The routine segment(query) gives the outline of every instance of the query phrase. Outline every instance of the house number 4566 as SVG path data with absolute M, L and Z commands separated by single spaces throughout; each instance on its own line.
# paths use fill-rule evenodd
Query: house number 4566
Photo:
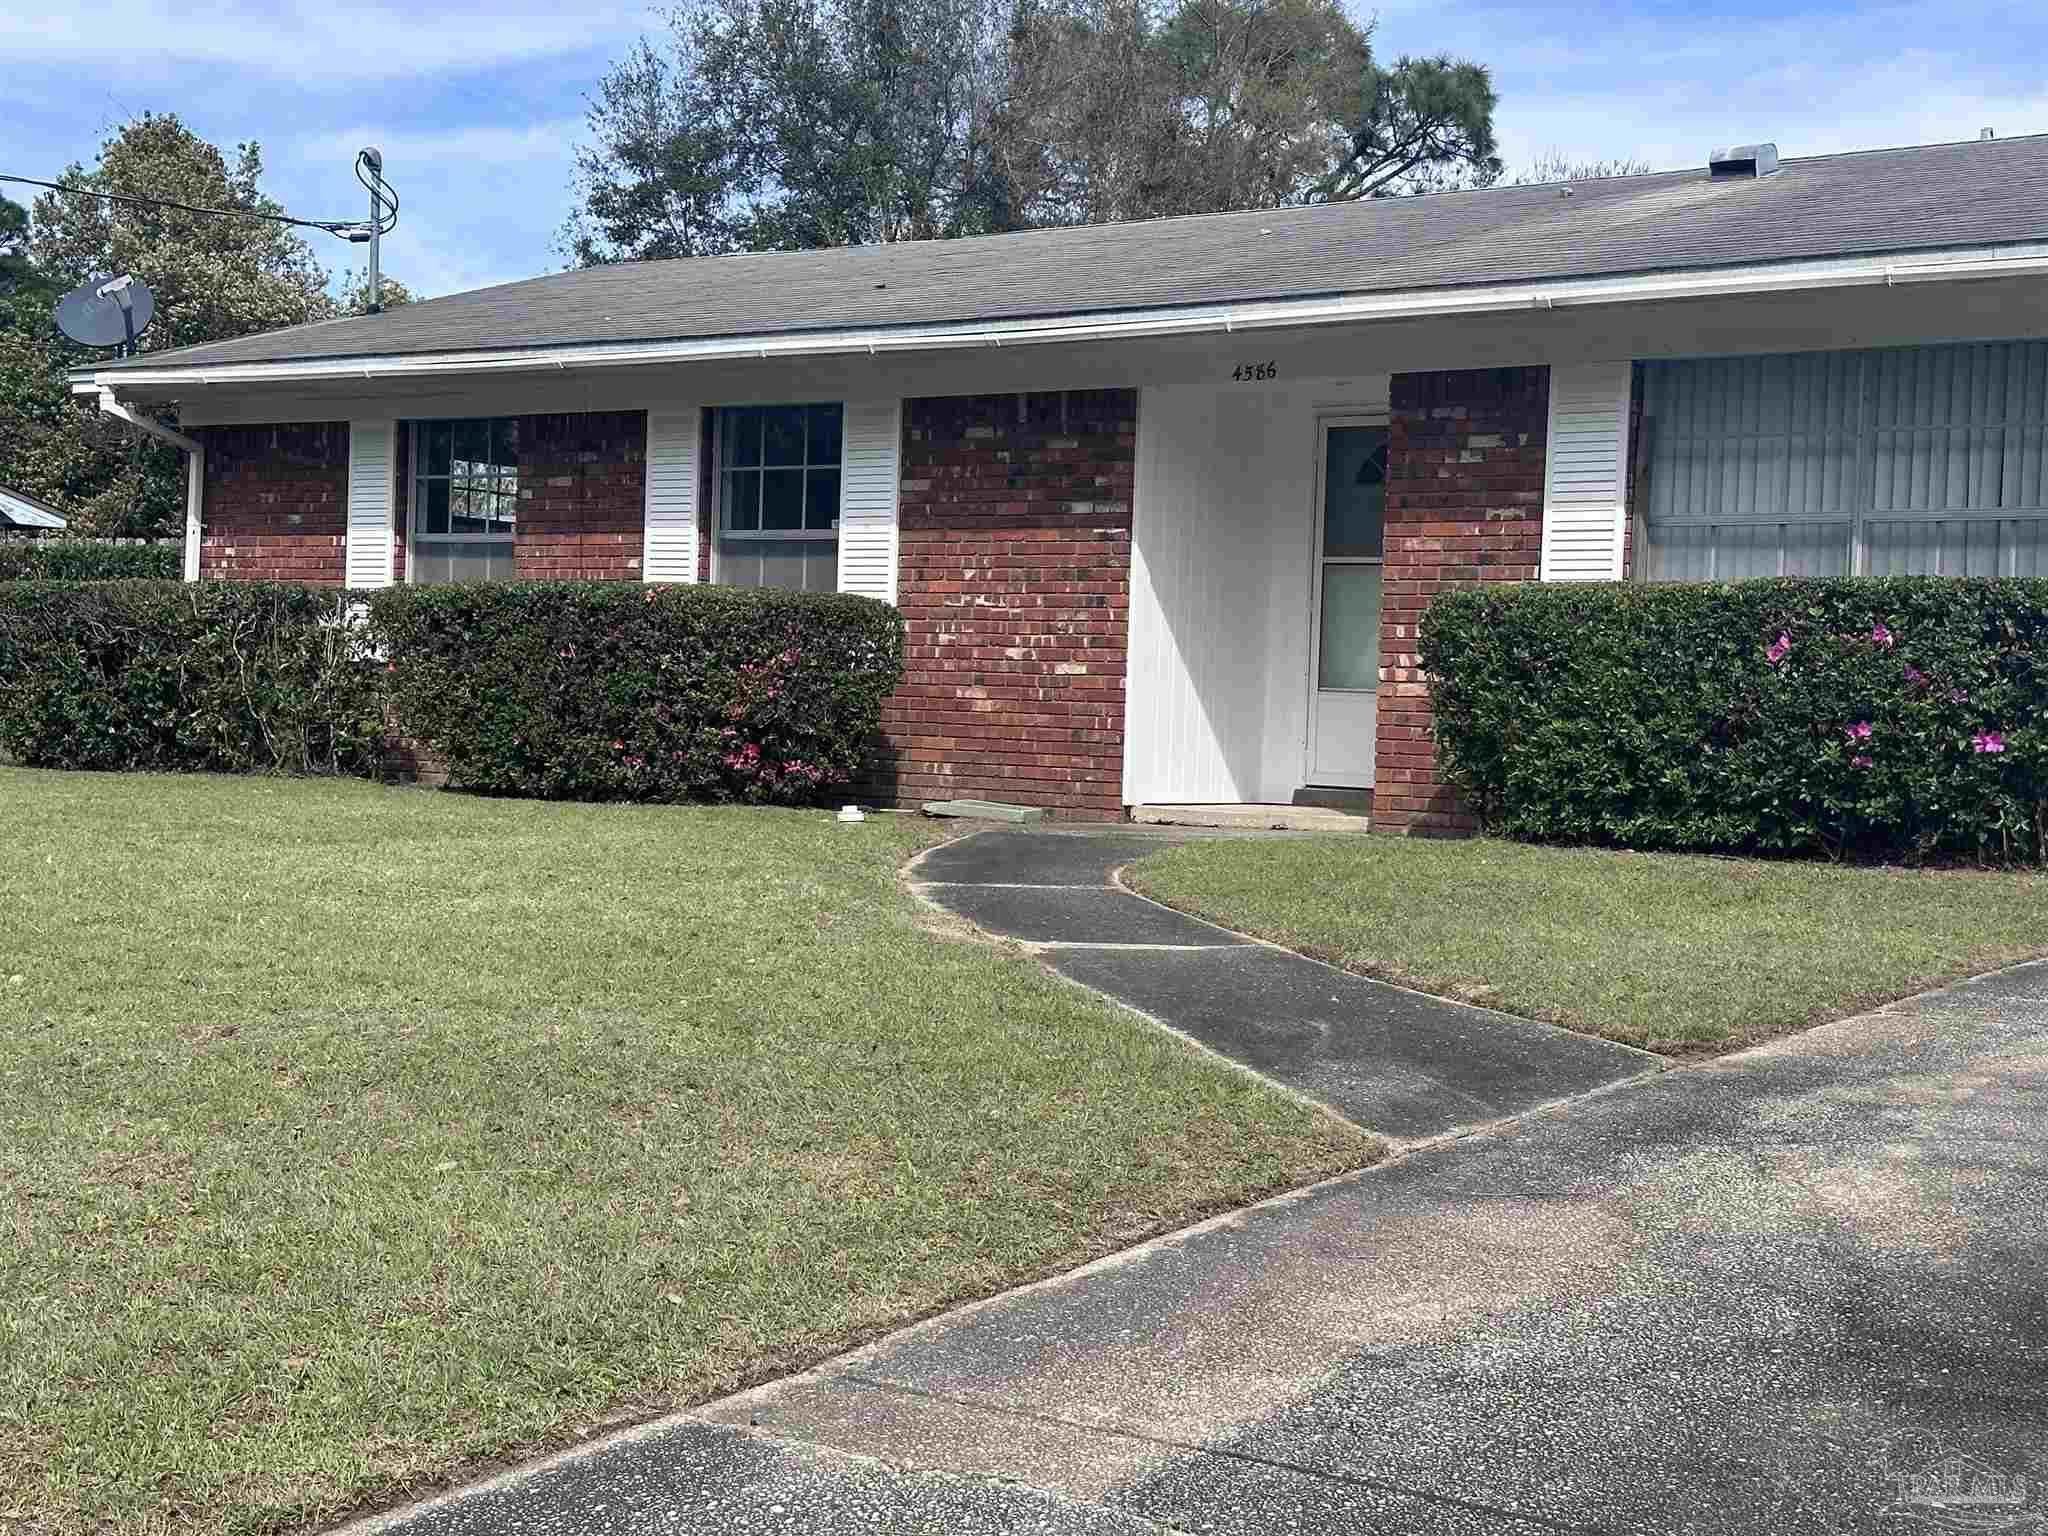
M 1234 382 L 1264 382 L 1277 379 L 1278 375 L 1277 361 L 1271 360 L 1256 362 L 1242 362 L 1235 367 L 1231 375 Z

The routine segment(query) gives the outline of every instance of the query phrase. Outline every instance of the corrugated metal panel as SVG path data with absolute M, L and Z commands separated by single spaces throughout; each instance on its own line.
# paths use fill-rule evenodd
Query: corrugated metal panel
M 1997 343 L 1645 364 L 1645 412 L 1651 435 L 1647 575 L 1653 579 L 1699 580 L 1785 574 L 2025 574 L 2042 569 L 2048 542 L 2048 341 Z
M 351 421 L 346 504 L 345 580 L 349 588 L 386 588 L 393 583 L 395 562 L 394 515 L 398 429 L 394 420 Z
M 1551 371 L 1541 551 L 1541 576 L 1548 581 L 1613 581 L 1622 575 L 1632 365 L 1625 361 L 1554 367 Z
M 873 402 L 850 402 L 845 405 L 838 555 L 838 590 L 895 602 L 898 560 L 898 511 L 901 426 L 901 401 L 893 399 Z
M 645 521 L 642 564 L 644 582 L 695 583 L 698 569 L 698 465 L 701 413 L 697 406 L 678 406 L 650 410 L 647 414 Z

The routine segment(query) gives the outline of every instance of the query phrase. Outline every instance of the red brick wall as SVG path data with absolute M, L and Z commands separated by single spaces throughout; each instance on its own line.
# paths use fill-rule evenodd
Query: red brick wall
M 1103 819 L 1122 815 L 1121 775 L 1137 402 L 1135 391 L 1073 391 L 906 400 L 900 507 L 899 605 L 907 622 L 906 680 L 885 709 L 884 793 L 904 803 L 966 796 L 1045 806 L 1064 818 Z
M 339 585 L 344 579 L 349 428 L 346 422 L 205 430 L 207 477 L 200 570 L 204 578 L 287 580 Z M 527 416 L 519 424 L 521 496 L 513 566 L 520 579 L 636 580 L 640 577 L 644 529 L 645 417 L 640 411 Z M 401 473 L 397 499 L 395 577 L 404 580 L 410 479 Z M 412 427 L 400 430 L 401 454 L 410 447 Z
M 1415 653 L 1418 621 L 1433 596 L 1446 587 L 1484 582 L 1533 580 L 1538 576 L 1549 376 L 1547 367 L 1398 374 L 1392 379 L 1380 685 L 1372 823 L 1374 830 L 1433 836 L 1471 831 L 1478 825 L 1437 773 L 1427 684 Z
M 525 416 L 518 425 L 520 496 L 513 566 L 519 580 L 639 580 L 641 573 L 645 507 L 645 415 L 644 411 Z
M 340 585 L 344 579 L 345 506 L 349 433 L 345 422 L 201 429 L 206 454 L 200 566 L 203 579 L 274 580 Z

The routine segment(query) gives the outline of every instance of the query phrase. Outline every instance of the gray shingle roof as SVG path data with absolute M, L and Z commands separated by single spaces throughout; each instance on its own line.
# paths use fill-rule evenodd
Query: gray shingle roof
M 1704 169 L 1577 183 L 1568 197 L 1551 185 L 867 247 L 625 264 L 551 275 L 413 304 L 381 315 L 349 318 L 139 357 L 120 367 L 279 361 L 763 335 L 1080 315 L 1095 312 L 1692 269 L 1772 261 L 2048 239 L 2048 135 L 1787 160 L 1773 177 L 1712 180 Z

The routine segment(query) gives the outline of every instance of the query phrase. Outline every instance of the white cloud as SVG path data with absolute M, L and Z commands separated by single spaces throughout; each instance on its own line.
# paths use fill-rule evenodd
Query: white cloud
M 1490 64 L 1501 99 L 1495 126 L 1511 166 L 1555 148 L 1571 159 L 1640 158 L 1661 169 L 1700 166 L 1713 146 L 1770 139 L 1788 156 L 1966 139 L 1990 125 L 2002 136 L 2048 131 L 2048 91 L 2037 72 L 2014 67 L 2048 45 L 2048 24 L 1966 4 L 1945 17 L 1939 33 L 1926 28 L 1926 12 L 1887 6 L 1755 16 L 1584 12 L 1570 18 L 1455 4 L 1383 13 L 1375 42 L 1382 55 L 1448 51 Z
M 364 201 L 351 172 L 357 148 L 374 143 L 385 156 L 386 176 L 402 198 L 398 227 L 382 246 L 383 269 L 423 297 L 528 277 L 561 264 L 553 249 L 556 233 L 570 210 L 574 147 L 584 124 L 579 116 L 506 124 L 393 128 L 366 122 L 322 130 L 282 147 L 274 159 L 281 183 L 325 186 L 320 202 L 349 209 Z M 355 246 L 343 254 L 323 254 L 336 269 L 363 264 L 364 250 Z
M 104 0 L 65 11 L 31 5 L 0 12 L 0 59 L 54 67 L 104 70 L 110 78 L 157 80 L 197 67 L 221 69 L 318 92 L 366 81 L 396 81 L 444 73 L 479 73 L 510 64 L 583 51 L 637 35 L 657 24 L 645 5 L 509 5 L 486 14 L 462 7 L 353 4 L 249 4 L 229 0 L 207 7 L 169 7 L 146 0 Z

